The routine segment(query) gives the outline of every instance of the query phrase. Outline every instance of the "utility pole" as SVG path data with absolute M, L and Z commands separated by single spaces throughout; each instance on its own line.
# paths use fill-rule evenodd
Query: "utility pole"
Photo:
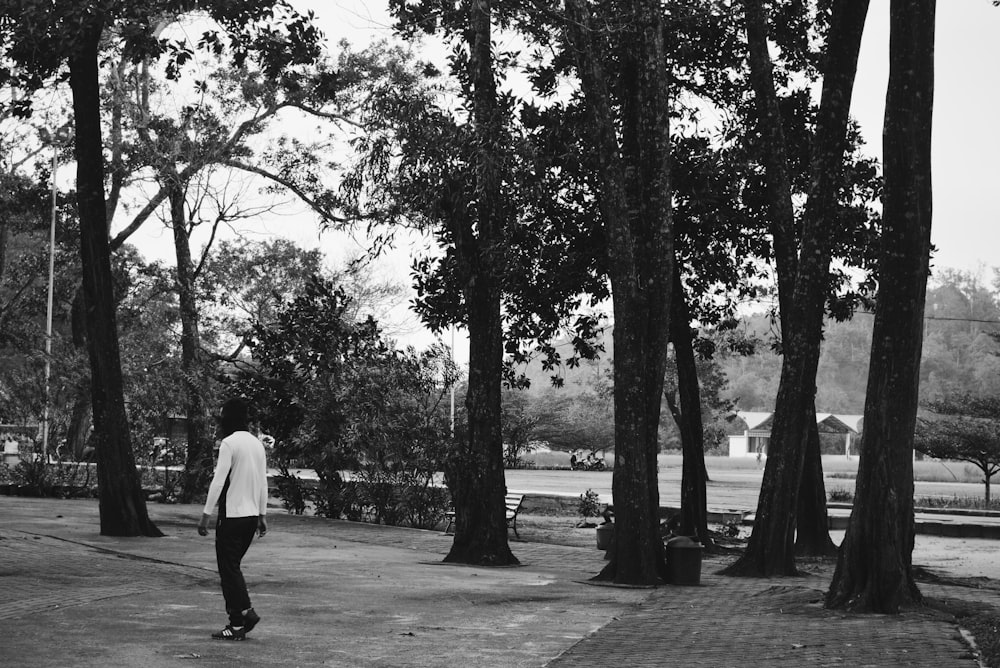
M 45 389 L 42 434 L 42 448 L 43 462 L 48 462 L 48 448 L 49 426 L 52 334 L 54 282 L 54 270 L 55 238 L 57 211 L 57 195 L 56 174 L 58 167 L 58 146 L 57 139 L 54 135 L 51 144 L 52 149 L 51 192 L 51 215 L 50 224 L 48 278 L 44 376 Z
M 451 428 L 451 436 L 454 440 L 455 432 L 455 382 L 452 382 L 450 390 L 450 406 Z M 453 324 L 451 328 L 451 355 L 453 366 L 455 365 L 455 328 Z

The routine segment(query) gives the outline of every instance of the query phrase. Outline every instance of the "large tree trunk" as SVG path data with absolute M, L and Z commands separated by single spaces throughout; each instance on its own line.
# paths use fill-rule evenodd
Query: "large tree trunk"
M 926 283 L 928 274 L 932 209 L 931 170 L 931 137 L 934 81 L 934 38 L 935 0 L 892 0 L 890 11 L 890 67 L 883 135 L 885 174 L 882 243 L 879 265 L 879 283 L 865 411 L 864 429 L 853 511 L 827 598 L 827 607 L 894 614 L 902 607 L 922 600 L 911 573 L 914 532 L 912 446 L 917 411 Z
M 670 406 L 681 435 L 682 449 L 682 465 L 680 535 L 697 536 L 699 541 L 706 543 L 708 539 L 706 482 L 708 477 L 704 457 L 704 437 L 699 383 L 688 308 L 678 268 L 675 263 L 670 322 L 670 338 L 673 344 L 678 381 L 679 406 Z
M 658 431 L 669 328 L 669 306 L 673 275 L 673 244 L 670 216 L 668 89 L 663 46 L 662 15 L 658 1 L 636 0 L 626 6 L 630 14 L 627 33 L 612 35 L 618 49 L 613 60 L 618 70 L 618 82 L 609 82 L 604 64 L 608 57 L 592 21 L 586 1 L 567 0 L 567 34 L 577 58 L 577 67 L 594 132 L 594 148 L 600 187 L 599 198 L 608 250 L 614 310 L 614 351 L 615 465 L 612 482 L 616 527 L 609 565 L 596 577 L 622 584 L 655 584 L 664 574 L 663 546 L 659 531 L 657 473 Z M 619 93 L 619 119 L 615 118 L 609 90 L 613 86 Z
M 470 344 L 469 359 L 469 386 L 467 398 L 468 433 L 449 480 L 456 512 L 455 539 L 445 561 L 498 566 L 518 563 L 508 544 L 504 499 L 506 488 L 504 474 L 501 423 L 502 337 L 500 275 L 502 271 L 503 243 L 506 215 L 500 201 L 501 185 L 500 164 L 502 135 L 501 113 L 494 76 L 491 46 L 491 6 L 489 0 L 470 0 L 469 71 L 473 91 L 473 119 L 477 137 L 475 194 L 477 235 L 472 232 L 472 219 L 462 216 L 459 223 L 466 229 L 456 230 L 456 251 L 463 255 L 466 282 L 465 293 Z
M 864 0 L 839 0 L 835 3 L 828 33 L 822 96 L 813 143 L 812 181 L 804 219 L 802 238 L 791 301 L 782 303 L 783 361 L 767 461 L 753 530 L 745 554 L 726 570 L 727 574 L 764 577 L 795 574 L 794 545 L 799 493 L 810 429 L 815 427 L 815 383 L 820 351 L 831 251 L 831 232 L 839 224 L 837 201 L 845 149 L 851 97 L 868 2 Z M 763 13 L 760 0 L 746 0 L 748 34 L 762 32 Z M 754 52 L 761 50 L 761 44 L 751 36 L 749 41 Z M 764 58 L 759 54 L 750 60 L 753 67 Z
M 181 363 L 184 379 L 187 449 L 182 483 L 181 498 L 183 502 L 192 502 L 207 489 L 213 467 L 212 444 L 206 436 L 206 422 L 201 377 L 199 319 L 194 287 L 194 272 L 184 206 L 185 198 L 183 187 L 175 181 L 169 197 L 176 261 L 176 284 L 179 300 L 181 327 Z
M 468 431 L 448 481 L 456 510 L 455 539 L 444 561 L 499 566 L 519 563 L 509 548 L 504 501 L 505 485 L 501 428 L 501 327 L 498 290 L 496 286 L 484 286 L 485 280 L 478 280 L 467 292 L 469 337 L 469 379 L 466 407 L 468 418 Z
M 98 45 L 102 30 L 102 20 L 92 17 L 82 28 L 69 60 L 75 127 L 77 170 L 77 193 L 81 233 L 81 256 L 86 313 L 87 341 L 91 367 L 92 401 L 96 441 L 101 535 L 118 536 L 159 536 L 163 535 L 149 519 L 135 464 L 125 406 L 121 371 L 105 206 L 98 70 Z
M 838 549 L 829 534 L 829 519 L 818 429 L 814 419 L 808 432 L 804 464 L 801 479 L 797 511 L 795 553 L 800 556 L 834 556 Z

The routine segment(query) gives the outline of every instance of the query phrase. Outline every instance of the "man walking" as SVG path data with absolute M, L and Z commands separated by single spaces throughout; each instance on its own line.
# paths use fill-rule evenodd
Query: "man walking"
M 220 425 L 222 439 L 214 475 L 198 530 L 199 535 L 207 535 L 210 518 L 217 502 L 219 507 L 215 544 L 218 568 L 229 624 L 222 630 L 212 634 L 212 638 L 235 641 L 244 639 L 260 620 L 251 604 L 245 580 L 241 570 L 241 561 L 252 541 L 255 533 L 262 537 L 266 534 L 267 477 L 265 451 L 261 442 L 248 430 L 248 407 L 242 399 L 230 399 L 222 407 Z

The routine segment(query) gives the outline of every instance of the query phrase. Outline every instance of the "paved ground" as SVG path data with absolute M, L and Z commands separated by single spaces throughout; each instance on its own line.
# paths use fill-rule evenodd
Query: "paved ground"
M 977 666 L 974 656 L 953 620 L 928 608 L 893 617 L 844 615 L 825 611 L 819 604 L 831 574 L 822 566 L 802 578 L 764 580 L 723 578 L 714 574 L 725 562 L 712 558 L 703 565 L 701 586 L 625 589 L 585 583 L 603 565 L 602 552 L 592 549 L 514 542 L 522 567 L 494 569 L 442 565 L 451 539 L 439 533 L 272 514 L 270 534 L 252 547 L 245 564 L 255 606 L 264 619 L 246 643 L 228 643 L 208 639 L 225 621 L 216 579 L 211 538 L 199 538 L 194 529 L 200 507 L 151 505 L 150 512 L 168 537 L 120 539 L 97 536 L 97 508 L 95 502 L 0 498 L 0 666 L 58 666 L 574 666 Z M 979 588 L 923 584 L 924 596 L 1000 608 L 1000 584 L 980 581 Z

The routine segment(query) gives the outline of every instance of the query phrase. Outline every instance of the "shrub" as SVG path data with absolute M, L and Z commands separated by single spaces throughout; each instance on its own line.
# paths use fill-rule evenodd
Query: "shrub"
M 720 534 L 725 537 L 730 538 L 736 538 L 740 536 L 741 530 L 741 525 L 739 521 L 731 520 L 724 523 L 720 526 Z
M 835 502 L 851 503 L 854 499 L 854 493 L 846 489 L 831 489 L 828 494 L 829 500 Z
M 981 498 L 977 497 L 963 496 L 954 495 L 951 497 L 924 497 L 915 499 L 915 506 L 926 508 L 954 508 L 976 510 L 1000 510 L 1000 499 L 993 498 L 988 502 Z
M 24 460 L 18 463 L 12 471 L 12 482 L 22 487 L 25 494 L 31 496 L 40 496 L 44 497 L 53 496 L 56 483 L 55 477 L 47 464 L 42 458 Z
M 279 468 L 279 474 L 275 477 L 276 494 L 282 501 L 283 506 L 289 513 L 299 515 L 303 514 L 306 508 L 306 502 L 308 493 L 303 484 L 302 480 L 289 472 L 287 463 L 280 463 Z
M 599 499 L 599 495 L 592 489 L 587 489 L 586 492 L 579 497 L 578 512 L 584 518 L 597 517 L 601 515 L 601 505 Z

